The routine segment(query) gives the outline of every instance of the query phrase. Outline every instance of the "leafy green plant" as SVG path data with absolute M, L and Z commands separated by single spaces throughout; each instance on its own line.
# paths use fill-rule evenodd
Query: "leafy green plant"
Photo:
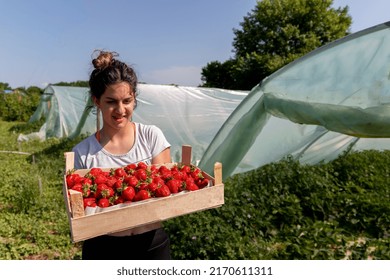
M 346 154 L 331 162 L 313 166 L 303 165 L 289 158 L 251 171 L 229 177 L 225 182 L 225 203 L 222 207 L 175 218 L 163 223 L 171 239 L 172 254 L 174 259 L 235 259 L 239 260 L 262 259 L 390 259 L 390 204 L 390 188 L 389 183 L 390 151 L 366 151 Z M 51 139 L 17 144 L 17 134 L 11 128 L 24 123 L 0 121 L 0 150 L 27 152 L 31 154 L 0 153 L 0 237 L 0 259 L 81 259 L 81 243 L 72 244 L 70 237 L 70 230 L 62 193 L 62 177 L 64 169 L 64 152 L 68 151 L 85 136 L 74 140 L 62 139 Z

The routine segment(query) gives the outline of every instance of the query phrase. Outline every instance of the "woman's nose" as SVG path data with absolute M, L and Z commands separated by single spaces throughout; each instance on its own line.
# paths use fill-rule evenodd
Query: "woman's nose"
M 122 114 L 123 113 L 125 112 L 125 107 L 123 103 L 119 103 L 116 109 L 118 113 Z

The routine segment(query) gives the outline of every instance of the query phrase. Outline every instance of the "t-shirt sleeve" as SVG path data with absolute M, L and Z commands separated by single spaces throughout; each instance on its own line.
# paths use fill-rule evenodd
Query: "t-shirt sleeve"
M 154 157 L 161 153 L 162 151 L 171 146 L 161 129 L 158 127 L 153 125 L 149 127 L 149 134 L 148 132 L 149 137 L 150 149 L 152 156 L 153 157 Z

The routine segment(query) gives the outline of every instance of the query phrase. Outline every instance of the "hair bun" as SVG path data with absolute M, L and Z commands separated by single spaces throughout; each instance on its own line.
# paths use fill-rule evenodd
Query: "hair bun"
M 93 66 L 97 69 L 104 69 L 108 67 L 113 63 L 114 57 L 118 55 L 118 54 L 114 52 L 104 51 L 98 51 L 99 53 L 97 57 L 92 60 L 92 62 Z

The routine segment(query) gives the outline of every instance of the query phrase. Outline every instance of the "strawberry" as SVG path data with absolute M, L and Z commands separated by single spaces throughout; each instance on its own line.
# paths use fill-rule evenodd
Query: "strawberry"
M 157 188 L 155 192 L 157 198 L 158 197 L 165 197 L 170 195 L 171 194 L 170 190 L 168 186 L 164 184 L 161 185 Z
M 94 178 L 93 182 L 98 185 L 101 184 L 107 184 L 105 183 L 109 180 L 108 179 L 105 175 L 101 173 L 101 174 L 96 175 Z
M 186 165 L 183 165 L 180 170 L 181 171 L 187 174 L 188 174 L 192 171 L 191 170 L 190 166 Z
M 142 169 L 146 170 L 148 166 L 147 165 L 145 162 L 140 162 L 137 164 L 137 168 L 135 169 Z
M 194 191 L 199 190 L 199 188 L 195 183 L 191 183 L 186 185 L 186 190 L 190 191 Z
M 103 208 L 108 207 L 110 206 L 110 202 L 108 198 L 100 198 L 97 203 L 97 207 L 98 206 Z
M 88 183 L 82 185 L 82 189 L 83 197 L 85 198 L 90 197 L 92 190 L 91 192 L 92 185 Z
M 115 183 L 119 180 L 118 179 L 114 177 L 110 176 L 108 176 L 105 184 L 110 187 L 114 188 Z
M 106 184 L 99 184 L 101 185 L 97 185 L 97 189 L 95 195 L 96 198 L 109 198 L 113 196 L 114 196 L 114 192 L 113 188 L 108 187 Z
M 76 183 L 76 185 L 75 183 L 71 189 L 79 192 L 83 193 L 83 187 L 81 186 L 84 186 L 80 183 Z
M 158 185 L 164 184 L 165 182 L 161 177 L 157 176 L 155 177 L 153 177 L 152 182 Z
M 202 178 L 204 178 L 202 172 L 201 173 L 201 169 L 198 168 L 193 166 L 191 169 L 190 176 L 195 179 Z
M 181 171 L 173 171 L 172 174 L 172 178 L 175 179 L 180 180 L 178 181 L 183 181 L 188 177 L 187 173 L 185 173 Z
M 137 169 L 134 174 L 135 177 L 139 180 L 144 181 L 146 180 L 148 176 L 146 170 L 147 169 Z
M 139 190 L 134 197 L 134 201 L 140 201 L 148 199 L 151 197 L 150 193 L 146 190 Z
M 93 183 L 92 179 L 88 177 L 82 177 L 82 180 L 81 178 L 80 183 L 84 184 L 88 184 L 92 185 Z
M 130 186 L 135 187 L 136 187 L 139 181 L 136 176 L 131 175 L 126 177 L 125 177 L 123 181 L 125 183 Z
M 92 178 L 96 178 L 96 176 L 102 173 L 102 169 L 100 168 L 98 168 L 94 167 L 96 168 L 91 168 L 89 172 L 88 173 L 87 175 L 86 173 L 86 177 Z
M 146 189 L 147 190 L 152 194 L 154 194 L 157 188 L 158 188 L 158 184 L 154 182 L 149 182 L 151 183 L 147 184 Z
M 67 186 L 69 189 L 73 187 L 76 184 L 81 182 L 83 178 L 83 177 L 76 173 L 68 173 L 66 176 L 66 182 Z
M 113 204 L 115 205 L 120 204 L 125 202 L 125 201 L 122 196 L 117 195 L 113 197 Z
M 198 190 L 199 188 L 195 183 L 194 179 L 191 177 L 189 177 L 183 182 L 182 187 L 184 190 L 193 191 Z
M 125 187 L 122 191 L 121 196 L 124 200 L 125 201 L 131 201 L 133 200 L 135 195 L 135 191 L 133 187 L 132 186 L 129 186 Z
M 180 189 L 181 183 L 181 181 L 176 179 L 172 179 L 168 181 L 167 181 L 166 185 L 167 185 L 171 193 L 178 193 Z
M 118 178 L 124 178 L 126 175 L 127 177 L 127 175 L 126 171 L 122 168 L 116 168 L 114 171 L 114 176 Z
M 128 165 L 124 167 L 124 171 L 125 170 L 127 174 L 132 175 L 137 167 L 137 165 L 133 163 L 132 164 L 128 164 Z
M 206 178 L 199 178 L 195 180 L 195 184 L 200 188 L 204 188 L 204 187 L 208 186 L 209 182 L 210 181 Z
M 97 206 L 96 201 L 96 199 L 91 197 L 87 198 L 83 198 L 83 200 L 84 208 L 89 207 L 95 207 Z

